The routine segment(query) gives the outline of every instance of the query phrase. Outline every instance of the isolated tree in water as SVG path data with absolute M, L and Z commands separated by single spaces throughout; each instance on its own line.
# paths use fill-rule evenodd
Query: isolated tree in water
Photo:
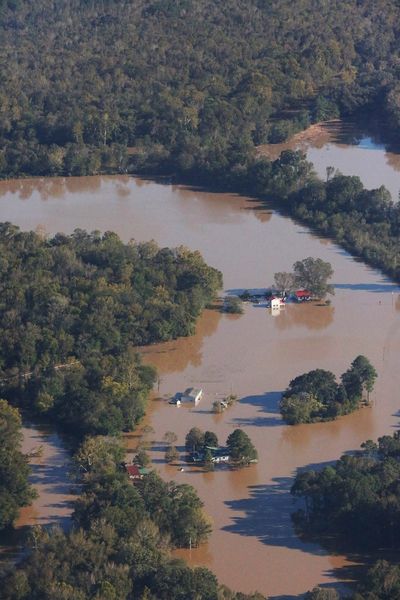
M 328 294 L 334 294 L 334 289 L 332 285 L 328 284 L 328 280 L 332 277 L 334 271 L 333 270 L 330 263 L 326 262 L 319 258 L 316 259 L 309 257 L 293 264 L 295 281 L 297 286 L 307 289 L 312 292 L 313 295 L 319 298 L 323 298 Z
M 349 398 L 361 399 L 363 392 L 367 391 L 367 401 L 369 401 L 369 394 L 373 389 L 377 374 L 376 370 L 365 356 L 359 355 L 352 363 L 350 368 L 342 375 L 342 381 Z
M 228 448 L 229 453 L 232 459 L 241 462 L 247 463 L 253 460 L 256 460 L 258 456 L 257 451 L 251 441 L 248 435 L 244 431 L 240 429 L 235 429 L 229 436 L 226 443 Z
M 188 452 L 192 452 L 201 449 L 204 445 L 204 432 L 196 427 L 192 427 L 186 436 L 185 441 L 185 447 Z

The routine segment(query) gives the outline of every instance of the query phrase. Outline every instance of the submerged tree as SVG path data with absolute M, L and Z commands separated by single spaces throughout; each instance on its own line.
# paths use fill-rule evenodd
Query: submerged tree
M 192 427 L 186 436 L 185 441 L 185 447 L 188 452 L 198 451 L 199 449 L 203 448 L 204 444 L 204 432 L 196 427 Z
M 367 391 L 367 400 L 369 403 L 369 394 L 373 389 L 375 381 L 377 377 L 377 372 L 368 359 L 364 355 L 359 355 L 352 363 L 350 368 L 342 375 L 342 381 L 347 393 L 349 397 L 361 399 L 363 392 Z
M 295 278 L 293 273 L 285 272 L 278 272 L 274 274 L 274 283 L 277 290 L 283 293 L 290 293 L 294 291 L 296 286 Z
M 248 463 L 258 459 L 258 454 L 248 435 L 242 429 L 235 429 L 228 437 L 226 442 L 229 454 L 233 460 L 244 463 Z
M 315 259 L 311 257 L 306 258 L 293 264 L 295 282 L 297 286 L 307 289 L 315 296 L 319 298 L 323 298 L 328 294 L 334 294 L 334 289 L 332 285 L 328 284 L 328 280 L 333 276 L 333 270 L 331 264 L 319 258 Z

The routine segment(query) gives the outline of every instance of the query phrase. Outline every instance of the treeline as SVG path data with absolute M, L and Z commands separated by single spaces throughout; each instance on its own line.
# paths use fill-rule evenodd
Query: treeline
M 350 413 L 358 408 L 365 394 L 365 403 L 369 404 L 369 394 L 373 389 L 377 374 L 374 368 L 365 356 L 360 355 L 354 359 L 348 370 L 341 375 L 339 385 L 337 382 L 335 376 L 332 372 L 321 369 L 316 369 L 293 379 L 283 394 L 280 403 L 280 409 L 282 416 L 287 423 L 291 425 L 302 423 L 311 423 L 336 419 L 338 416 Z
M 257 144 L 280 141 L 313 122 L 364 108 L 377 108 L 387 115 L 394 129 L 399 128 L 398 69 L 400 7 L 389 0 L 326 2 L 319 0 L 299 0 L 294 11 L 291 0 L 255 0 L 218 3 L 207 0 L 105 0 L 101 2 L 82 0 L 43 0 L 33 3 L 28 0 L 3 0 L 0 5 L 0 18 L 2 90 L 0 94 L 0 175 L 5 176 L 97 173 L 101 171 L 124 172 L 127 167 L 127 147 L 134 147 L 142 164 L 150 169 L 155 163 L 184 172 L 191 168 L 222 171 L 240 139 L 240 150 L 249 153 Z
M 400 203 L 394 203 L 385 187 L 367 191 L 357 176 L 344 176 L 338 173 L 325 182 L 317 180 L 312 170 L 312 166 L 301 152 L 288 150 L 282 153 L 279 159 L 271 162 L 261 157 L 247 160 L 234 152 L 222 171 L 214 170 L 212 177 L 205 172 L 187 171 L 186 176 L 191 181 L 199 182 L 203 179 L 210 185 L 222 190 L 234 191 L 254 196 L 262 200 L 272 201 L 277 208 L 319 232 L 334 239 L 352 254 L 361 258 L 368 264 L 382 270 L 396 281 L 400 281 Z
M 28 477 L 30 472 L 28 460 L 28 457 L 21 452 L 22 435 L 21 430 L 21 418 L 18 409 L 12 407 L 4 400 L 0 400 L 0 531 L 1 531 L 12 525 L 19 513 L 19 509 L 24 506 L 29 505 L 36 495 L 35 492 L 29 484 Z
M 237 594 L 218 584 L 216 577 L 206 568 L 189 569 L 183 561 L 171 558 L 170 549 L 176 546 L 196 545 L 206 538 L 210 530 L 209 522 L 202 512 L 202 504 L 192 486 L 164 482 L 153 472 L 135 485 L 130 482 L 127 475 L 119 466 L 125 452 L 115 439 L 100 437 L 91 437 L 82 444 L 75 456 L 75 463 L 82 485 L 82 495 L 76 502 L 73 518 L 74 526 L 68 534 L 56 529 L 49 531 L 40 527 L 32 528 L 29 555 L 16 567 L 0 576 L 0 600 L 123 600 L 264 600 L 262 595 Z
M 298 474 L 291 491 L 294 495 L 304 498 L 306 503 L 305 511 L 300 511 L 296 518 L 304 522 L 304 526 L 320 532 L 330 532 L 341 535 L 349 542 L 361 547 L 378 548 L 384 547 L 399 548 L 400 530 L 400 436 L 397 432 L 390 436 L 384 436 L 378 439 L 377 444 L 369 440 L 362 445 L 363 452 L 354 456 L 345 455 L 333 466 L 328 466 L 320 471 L 305 471 Z
M 339 541 L 342 549 L 344 544 L 353 549 L 386 550 L 398 552 L 400 536 L 400 434 L 397 430 L 393 435 L 380 437 L 376 443 L 369 439 L 361 445 L 362 451 L 354 455 L 343 455 L 335 465 L 330 465 L 319 471 L 309 470 L 299 472 L 292 487 L 292 494 L 305 500 L 305 508 L 296 512 L 293 517 L 299 531 L 305 534 Z M 374 565 L 357 585 L 357 591 L 351 596 L 352 600 L 397 600 L 400 596 L 400 565 L 381 560 Z M 321 591 L 315 590 L 315 595 L 310 595 L 310 600 L 323 600 L 325 597 Z M 340 597 L 332 594 L 332 600 Z
M 61 428 L 80 438 L 87 434 L 117 433 L 131 428 L 143 416 L 147 395 L 155 380 L 154 369 L 142 364 L 134 346 L 193 334 L 196 318 L 222 284 L 221 274 L 205 264 L 200 254 L 182 247 L 174 250 L 158 248 L 155 243 L 124 244 L 115 233 L 108 232 L 103 235 L 77 230 L 70 236 L 59 234 L 48 240 L 32 232 L 25 233 L 9 223 L 0 224 L 0 329 L 2 340 L 0 351 L 0 389 L 3 397 L 24 409 L 51 420 Z

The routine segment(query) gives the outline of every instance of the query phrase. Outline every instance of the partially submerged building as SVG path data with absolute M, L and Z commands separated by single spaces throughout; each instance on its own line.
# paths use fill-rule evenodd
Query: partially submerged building
M 200 400 L 203 394 L 203 390 L 201 389 L 194 388 L 190 387 L 192 388 L 187 388 L 180 398 L 181 402 L 192 402 L 196 405 Z
M 312 294 L 309 290 L 303 289 L 302 290 L 298 290 L 293 293 L 294 297 L 297 302 L 306 302 L 311 300 L 312 298 Z

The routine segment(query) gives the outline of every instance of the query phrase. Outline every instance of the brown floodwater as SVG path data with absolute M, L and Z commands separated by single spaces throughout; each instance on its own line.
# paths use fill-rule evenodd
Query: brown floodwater
M 283 150 L 302 150 L 306 155 L 308 160 L 313 163 L 315 171 L 320 178 L 326 179 L 327 167 L 331 166 L 345 175 L 357 175 L 368 189 L 379 188 L 382 184 L 389 190 L 394 201 L 398 200 L 400 189 L 400 155 L 398 151 L 393 151 L 383 140 L 379 130 L 374 127 L 374 131 L 365 129 L 357 122 L 334 120 L 314 125 L 304 131 L 297 134 L 287 142 L 283 143 L 260 146 L 259 151 L 272 159 L 277 159 Z
M 214 194 L 125 177 L 90 177 L 84 178 L 11 181 L 0 183 L 0 216 L 27 229 L 44 228 L 49 234 L 58 231 L 71 232 L 75 227 L 117 231 L 124 240 L 155 240 L 162 246 L 186 245 L 201 251 L 207 262 L 223 271 L 225 290 L 232 292 L 243 288 L 260 289 L 271 284 L 276 271 L 290 270 L 295 261 L 311 255 L 330 261 L 334 269 L 335 295 L 330 306 L 290 305 L 273 316 L 265 307 L 246 304 L 243 316 L 229 316 L 211 308 L 203 312 L 193 337 L 143 348 L 145 361 L 157 366 L 161 378 L 146 421 L 155 431 L 147 434 L 154 466 L 164 478 L 195 485 L 215 526 L 209 543 L 198 549 L 177 552 L 194 565 L 208 565 L 225 584 L 242 591 L 258 590 L 274 598 L 302 593 L 318 584 L 329 585 L 351 579 L 351 566 L 361 564 L 365 558 L 334 553 L 316 543 L 301 541 L 292 528 L 290 514 L 296 507 L 289 493 L 296 470 L 333 461 L 345 452 L 356 450 L 364 440 L 392 432 L 398 426 L 400 373 L 397 359 L 400 348 L 400 289 L 377 272 L 356 261 L 334 244 L 310 234 L 309 230 L 246 198 L 225 194 Z M 330 423 L 289 427 L 283 424 L 278 411 L 279 395 L 293 377 L 316 367 L 330 370 L 339 376 L 359 353 L 366 354 L 380 373 L 370 407 Z M 237 471 L 221 466 L 208 474 L 184 465 L 166 466 L 162 437 L 168 429 L 176 432 L 182 459 L 185 434 L 193 426 L 215 431 L 223 444 L 233 428 L 242 427 L 250 436 L 259 452 L 259 464 Z M 50 501 L 45 488 L 41 489 L 40 500 L 21 516 L 23 524 L 56 520 L 68 514 L 69 484 L 65 473 L 51 470 L 51 461 L 43 460 L 42 475 L 53 489 L 62 491 L 58 498 Z M 202 387 L 205 395 L 197 407 L 169 405 L 166 398 L 190 386 Z M 241 400 L 221 415 L 211 413 L 212 401 L 233 391 Z M 137 433 L 127 437 L 128 448 L 137 445 Z
M 68 528 L 75 498 L 73 487 L 69 475 L 71 467 L 69 456 L 60 437 L 46 426 L 40 426 L 27 423 L 22 428 L 23 438 L 22 451 L 30 455 L 31 475 L 30 480 L 38 496 L 31 505 L 21 509 L 19 517 L 15 525 L 15 531 L 6 538 L 4 546 L 0 546 L 0 560 L 13 560 L 20 556 L 25 537 L 27 526 L 58 526 L 64 528 Z

